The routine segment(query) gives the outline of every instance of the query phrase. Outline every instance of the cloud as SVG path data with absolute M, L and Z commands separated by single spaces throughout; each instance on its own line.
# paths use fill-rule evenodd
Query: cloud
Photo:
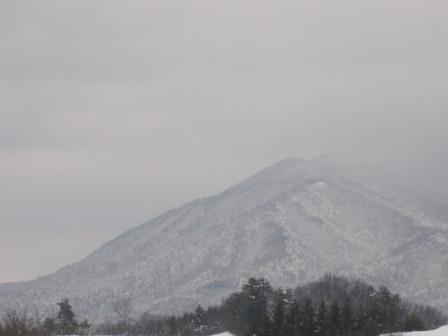
M 267 165 L 290 156 L 311 157 L 323 152 L 334 152 L 379 166 L 396 174 L 437 189 L 448 190 L 446 148 L 448 58 L 446 14 L 448 3 L 436 1 L 275 1 L 254 0 L 140 1 L 80 1 L 0 2 L 0 177 L 2 209 L 0 216 L 2 231 L 20 244 L 43 235 L 58 231 L 48 242 L 67 239 L 65 227 L 79 247 L 61 254 L 61 259 L 42 261 L 42 273 L 86 254 L 93 246 L 169 208 L 192 199 L 217 192 Z M 23 279 L 31 276 L 22 266 L 9 266 L 10 279 Z M 83 234 L 93 238 L 87 247 L 81 244 Z M 17 253 L 34 253 L 37 245 Z

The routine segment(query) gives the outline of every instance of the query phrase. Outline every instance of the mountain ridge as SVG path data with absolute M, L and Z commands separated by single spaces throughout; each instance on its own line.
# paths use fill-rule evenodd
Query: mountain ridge
M 32 301 L 37 304 L 47 306 L 63 297 L 69 297 L 80 314 L 99 319 L 106 317 L 110 311 L 110 302 L 120 296 L 133 297 L 136 311 L 148 310 L 159 313 L 179 313 L 198 304 L 213 304 L 240 286 L 245 279 L 251 276 L 264 276 L 276 286 L 289 286 L 311 281 L 328 272 L 358 277 L 378 285 L 383 284 L 423 303 L 434 303 L 444 309 L 448 309 L 448 286 L 438 279 L 448 276 L 448 249 L 444 244 L 448 239 L 448 214 L 444 200 L 433 200 L 400 189 L 371 174 L 320 158 L 314 161 L 289 158 L 264 169 L 218 194 L 196 200 L 170 210 L 122 234 L 106 243 L 82 260 L 64 267 L 54 273 L 31 281 L 0 285 L 0 304 Z M 431 266 L 430 259 L 437 256 L 441 267 Z M 423 269 L 425 274 L 415 274 Z

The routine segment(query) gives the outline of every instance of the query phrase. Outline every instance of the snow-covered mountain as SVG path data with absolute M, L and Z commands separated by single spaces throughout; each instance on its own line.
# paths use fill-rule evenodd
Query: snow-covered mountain
M 246 180 L 215 196 L 200 199 L 168 212 L 110 241 L 86 258 L 45 277 L 29 282 L 0 285 L 0 305 L 17 302 L 42 305 L 47 305 L 65 297 L 70 298 L 78 312 L 92 319 L 105 317 L 109 312 L 110 302 L 121 297 L 132 297 L 136 311 L 148 310 L 152 312 L 179 313 L 198 304 L 206 305 L 216 303 L 236 289 L 250 276 L 262 276 L 268 278 L 274 285 L 291 287 L 317 278 L 327 272 L 359 277 L 377 285 L 384 284 L 410 298 L 448 310 L 448 201 L 441 196 L 400 189 L 386 179 L 365 171 L 328 158 L 321 158 L 314 161 L 287 159 L 263 170 Z

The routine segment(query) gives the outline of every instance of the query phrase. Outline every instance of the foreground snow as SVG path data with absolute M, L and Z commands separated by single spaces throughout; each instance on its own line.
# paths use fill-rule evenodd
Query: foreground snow
M 448 325 L 435 330 L 427 331 L 419 331 L 403 333 L 398 334 L 398 335 L 409 336 L 448 336 Z
M 392 334 L 388 334 L 390 335 L 415 336 L 448 336 L 448 325 L 435 330 L 427 331 L 421 331 L 411 332 Z M 212 335 L 213 336 L 235 336 L 229 332 L 223 332 L 223 333 Z M 384 335 L 387 336 L 389 335 Z

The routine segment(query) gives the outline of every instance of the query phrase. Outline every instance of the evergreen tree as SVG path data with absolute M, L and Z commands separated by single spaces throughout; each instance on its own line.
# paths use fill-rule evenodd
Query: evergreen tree
M 366 335 L 375 335 L 383 333 L 386 330 L 384 322 L 384 312 L 382 311 L 382 307 L 376 297 L 373 302 L 367 309 L 366 315 L 367 315 L 366 321 L 364 328 Z
M 322 300 L 319 305 L 319 306 L 316 318 L 316 334 L 319 336 L 328 336 L 329 334 L 329 314 L 326 303 Z
M 353 329 L 353 324 L 352 307 L 351 300 L 347 297 L 344 301 L 342 308 L 340 317 L 341 335 L 345 336 L 347 335 L 351 335 L 351 333 Z
M 205 312 L 200 305 L 192 312 L 179 317 L 160 317 L 144 313 L 136 320 L 129 320 L 129 328 L 124 331 L 111 322 L 102 324 L 97 330 L 104 335 L 122 335 L 126 332 L 133 336 L 144 335 L 175 336 L 201 336 L 215 334 L 225 331 L 241 336 L 373 336 L 398 330 L 407 331 L 434 329 L 446 323 L 447 319 L 442 313 L 430 307 L 401 302 L 399 296 L 391 293 L 384 287 L 377 290 L 358 282 L 352 283 L 348 280 L 331 277 L 317 285 L 310 284 L 295 289 L 293 296 L 301 301 L 294 300 L 291 290 L 272 290 L 267 280 L 251 278 L 240 291 L 232 294 L 220 305 L 209 307 Z M 49 318 L 41 325 L 26 318 L 26 310 L 23 314 L 13 309 L 7 310 L 0 336 L 48 336 L 56 334 L 72 334 L 78 331 L 79 335 L 86 335 L 90 325 L 86 320 L 78 324 L 68 300 L 63 300 L 59 305 L 60 310 L 55 318 Z
M 330 305 L 330 310 L 329 327 L 331 335 L 338 336 L 340 336 L 341 332 L 340 310 L 339 304 L 335 301 Z
M 243 293 L 246 303 L 246 308 L 245 315 L 247 323 L 247 330 L 246 332 L 247 336 L 264 336 L 269 334 L 271 327 L 268 312 L 268 298 L 272 293 L 272 289 L 268 281 L 262 278 L 258 279 L 250 278 L 247 283 L 243 287 Z
M 354 331 L 355 335 L 367 335 L 367 329 L 369 321 L 368 320 L 369 318 L 367 312 L 364 307 L 364 305 L 360 305 L 357 310 L 358 310 L 356 316 L 354 323 Z
M 300 333 L 301 319 L 301 314 L 299 302 L 295 299 L 290 305 L 290 306 L 285 319 L 284 334 L 286 336 L 298 336 L 303 335 Z
M 57 315 L 57 323 L 59 331 L 62 335 L 71 335 L 76 332 L 78 328 L 78 324 L 74 313 L 68 299 L 65 299 L 60 302 L 56 304 L 59 306 L 59 311 Z
M 248 333 L 247 320 L 247 314 L 248 304 L 246 296 L 241 292 L 230 294 L 230 296 L 224 301 L 222 312 L 222 320 L 227 330 L 233 334 L 241 335 L 245 335 Z
M 177 321 L 175 316 L 174 315 L 170 317 L 167 320 L 168 331 L 169 335 L 176 335 L 177 333 Z
M 274 309 L 272 327 L 272 332 L 274 336 L 284 336 L 285 318 L 285 292 L 281 289 L 280 289 L 276 291 L 275 295 L 274 304 L 275 304 Z
M 380 332 L 391 332 L 398 331 L 399 327 L 399 322 L 401 302 L 399 295 L 393 295 L 389 290 L 389 289 L 383 286 L 379 290 L 376 295 L 376 298 L 378 303 L 377 312 L 378 324 Z
M 198 305 L 192 318 L 192 323 L 193 331 L 199 334 L 199 335 L 203 335 L 206 331 L 206 327 L 204 321 L 204 315 L 205 313 L 203 309 L 200 305 Z
M 303 335 L 310 336 L 314 335 L 316 332 L 315 312 L 310 298 L 306 298 L 304 302 L 304 306 L 302 316 L 302 327 Z
M 424 330 L 425 327 L 422 321 L 413 313 L 409 314 L 411 315 L 408 315 L 404 323 L 403 329 L 407 332 L 414 331 L 420 331 Z

